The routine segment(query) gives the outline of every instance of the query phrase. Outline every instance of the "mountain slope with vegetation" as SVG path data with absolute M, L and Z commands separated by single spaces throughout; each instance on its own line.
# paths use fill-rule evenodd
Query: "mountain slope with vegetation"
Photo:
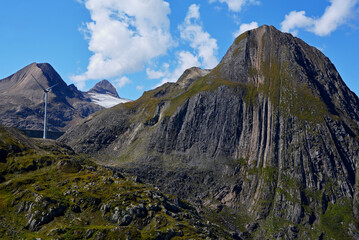
M 201 216 L 194 207 L 179 198 L 163 194 L 157 189 L 142 183 L 139 178 L 123 174 L 114 169 L 102 167 L 90 161 L 83 155 L 77 155 L 68 147 L 50 140 L 30 140 L 14 129 L 0 127 L 0 235 L 2 239 L 109 239 L 207 239 L 230 239 L 235 235 L 224 231 Z
M 279 31 L 272 26 L 264 26 L 239 35 L 216 68 L 209 72 L 194 68 L 187 70 L 177 83 L 167 83 L 157 89 L 147 92 L 138 100 L 120 105 L 93 115 L 72 128 L 60 140 L 67 143 L 76 151 L 91 154 L 104 164 L 120 168 L 160 187 L 163 191 L 181 196 L 198 205 L 218 210 L 214 218 L 233 215 L 225 212 L 230 211 L 242 221 L 233 219 L 223 222 L 226 227 L 234 231 L 246 232 L 248 237 L 288 238 L 315 239 L 319 238 L 338 239 L 358 237 L 358 199 L 359 119 L 359 99 L 345 84 L 331 61 L 318 50 L 299 39 Z

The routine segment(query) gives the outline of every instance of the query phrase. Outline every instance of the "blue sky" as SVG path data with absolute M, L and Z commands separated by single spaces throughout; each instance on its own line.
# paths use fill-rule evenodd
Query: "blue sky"
M 108 79 L 115 85 L 121 97 L 137 100 L 145 90 L 149 90 L 167 81 L 175 81 L 186 68 L 193 66 L 212 68 L 221 60 L 236 35 L 245 30 L 266 24 L 293 34 L 321 50 L 328 56 L 337 68 L 343 79 L 352 90 L 359 96 L 359 11 L 358 0 L 304 0 L 300 1 L 258 0 L 204 0 L 200 1 L 190 0 L 72 0 L 13 0 L 0 2 L 0 79 L 4 78 L 33 62 L 49 62 L 68 84 L 74 83 L 82 90 L 88 90 L 99 80 Z

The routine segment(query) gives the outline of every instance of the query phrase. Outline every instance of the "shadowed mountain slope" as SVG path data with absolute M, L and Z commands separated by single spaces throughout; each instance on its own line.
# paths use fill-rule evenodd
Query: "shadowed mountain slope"
M 297 238 L 314 239 L 325 236 L 329 238 L 339 239 L 358 236 L 357 219 L 358 215 L 357 164 L 359 157 L 359 101 L 357 96 L 347 88 L 331 61 L 319 51 L 297 38 L 279 31 L 272 26 L 264 26 L 239 35 L 217 67 L 208 73 L 197 69 L 187 70 L 177 83 L 169 83 L 146 93 L 136 101 L 117 106 L 94 115 L 73 127 L 62 137 L 62 141 L 70 144 L 76 151 L 90 153 L 98 157 L 103 157 L 103 164 L 117 166 L 133 173 L 171 193 L 180 195 L 200 205 L 219 209 L 219 216 L 223 206 L 228 207 L 244 220 L 240 223 L 223 224 L 231 230 L 244 232 L 246 237 Z

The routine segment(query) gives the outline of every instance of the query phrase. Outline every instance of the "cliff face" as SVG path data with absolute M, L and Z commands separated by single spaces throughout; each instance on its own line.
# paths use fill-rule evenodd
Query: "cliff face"
M 263 26 L 238 36 L 218 66 L 209 73 L 185 74 L 178 83 L 167 84 L 144 94 L 140 99 L 97 114 L 71 129 L 62 139 L 78 151 L 113 158 L 103 163 L 120 166 L 175 194 L 179 194 L 206 206 L 225 206 L 249 216 L 245 222 L 249 223 L 244 231 L 249 235 L 256 236 L 317 238 L 324 235 L 335 238 L 356 237 L 356 218 L 358 213 L 357 166 L 359 155 L 359 101 L 357 96 L 348 89 L 333 65 L 321 52 L 289 34 L 282 33 L 271 26 Z

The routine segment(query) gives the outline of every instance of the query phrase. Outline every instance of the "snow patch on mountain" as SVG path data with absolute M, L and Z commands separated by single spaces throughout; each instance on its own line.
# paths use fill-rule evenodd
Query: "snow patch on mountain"
M 89 93 L 90 97 L 92 102 L 106 108 L 109 108 L 121 103 L 125 103 L 130 101 L 132 100 L 121 98 L 117 98 L 107 94 L 93 93 Z

